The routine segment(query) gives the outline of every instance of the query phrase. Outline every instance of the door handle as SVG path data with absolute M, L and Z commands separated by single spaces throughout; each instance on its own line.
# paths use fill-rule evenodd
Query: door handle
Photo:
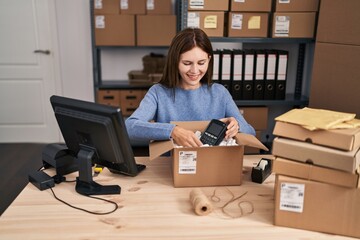
M 47 55 L 51 54 L 50 53 L 50 50 L 43 50 L 37 49 L 39 50 L 34 50 L 34 53 L 41 53 Z

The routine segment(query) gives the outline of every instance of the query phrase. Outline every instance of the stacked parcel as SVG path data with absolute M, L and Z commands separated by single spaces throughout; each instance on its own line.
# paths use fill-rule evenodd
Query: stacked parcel
M 276 122 L 273 134 L 277 137 L 274 139 L 272 152 L 275 157 L 273 170 L 276 174 L 275 197 L 275 225 L 311 230 L 355 237 L 360 237 L 360 191 L 359 187 L 360 143 L 360 120 L 356 119 L 354 114 L 337 112 L 319 109 L 305 108 L 301 109 L 294 109 L 276 118 Z

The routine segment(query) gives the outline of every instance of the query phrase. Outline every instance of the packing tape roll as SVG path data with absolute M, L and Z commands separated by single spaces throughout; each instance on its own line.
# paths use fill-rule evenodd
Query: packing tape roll
M 268 162 L 265 160 L 261 160 L 259 164 L 259 167 L 263 170 L 265 170 L 266 165 L 267 167 Z
M 209 200 L 200 189 L 193 189 L 190 193 L 190 201 L 196 214 L 202 216 L 203 216 L 207 215 L 213 211 L 213 206 Z

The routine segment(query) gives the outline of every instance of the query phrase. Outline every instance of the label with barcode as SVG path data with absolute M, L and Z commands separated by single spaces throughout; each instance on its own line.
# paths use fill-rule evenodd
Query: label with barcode
M 179 154 L 179 169 L 178 173 L 181 174 L 196 174 L 196 168 L 197 152 L 195 151 L 180 151 Z
M 240 30 L 242 29 L 243 21 L 243 14 L 232 14 L 231 28 L 234 29 L 240 29 Z
M 280 210 L 295 212 L 299 213 L 303 212 L 304 201 L 304 197 L 305 185 L 303 184 L 285 183 L 281 183 L 280 190 Z
M 103 7 L 103 5 L 102 0 L 95 0 L 94 3 L 94 8 L 97 9 L 102 9 Z
M 121 0 L 120 3 L 120 9 L 123 10 L 128 10 L 129 8 L 129 0 Z
M 275 21 L 275 26 L 274 35 L 277 37 L 288 37 L 290 32 L 290 16 L 276 16 Z
M 203 9 L 204 7 L 204 0 L 190 0 L 189 3 L 190 10 L 191 9 Z
M 154 10 L 155 8 L 155 0 L 147 0 L 146 7 L 147 5 L 147 10 Z
M 199 28 L 200 26 L 200 14 L 197 12 L 188 12 L 187 27 L 194 28 Z
M 95 18 L 95 28 L 99 28 L 97 29 L 101 28 L 101 29 L 105 28 L 105 16 L 103 15 L 97 15 Z

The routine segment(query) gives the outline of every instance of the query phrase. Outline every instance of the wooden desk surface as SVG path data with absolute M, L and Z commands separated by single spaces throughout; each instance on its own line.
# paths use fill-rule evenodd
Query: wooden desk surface
M 276 240 L 287 239 L 307 239 L 352 239 L 346 237 L 290 228 L 273 226 L 274 212 L 274 175 L 270 176 L 262 185 L 250 181 L 251 168 L 260 160 L 261 156 L 249 155 L 244 158 L 244 177 L 242 186 L 220 187 L 207 187 L 201 188 L 204 193 L 210 197 L 216 189 L 216 195 L 221 198 L 222 202 L 214 204 L 215 210 L 207 216 L 199 216 L 195 214 L 189 199 L 189 193 L 194 188 L 174 188 L 172 184 L 172 178 L 169 158 L 160 158 L 150 161 L 146 158 L 137 158 L 137 162 L 147 164 L 147 169 L 136 177 L 129 177 L 111 174 L 106 169 L 94 180 L 103 185 L 114 184 L 119 184 L 122 189 L 121 195 L 109 195 L 99 196 L 118 202 L 119 208 L 115 213 L 107 215 L 95 215 L 83 212 L 69 207 L 55 199 L 50 190 L 40 191 L 30 183 L 0 218 L 0 239 L 57 239 L 201 239 L 272 239 Z M 113 206 L 107 203 L 82 196 L 75 192 L 75 183 L 62 183 L 52 188 L 58 197 L 76 206 L 90 210 L 103 212 L 111 210 Z M 218 207 L 223 205 L 230 197 L 229 190 L 237 197 L 247 191 L 242 200 L 250 201 L 254 207 L 254 213 L 241 217 L 230 217 L 224 214 Z M 236 215 L 240 212 L 236 203 L 226 209 L 230 213 Z M 76 173 L 66 177 L 68 180 L 75 179 Z

